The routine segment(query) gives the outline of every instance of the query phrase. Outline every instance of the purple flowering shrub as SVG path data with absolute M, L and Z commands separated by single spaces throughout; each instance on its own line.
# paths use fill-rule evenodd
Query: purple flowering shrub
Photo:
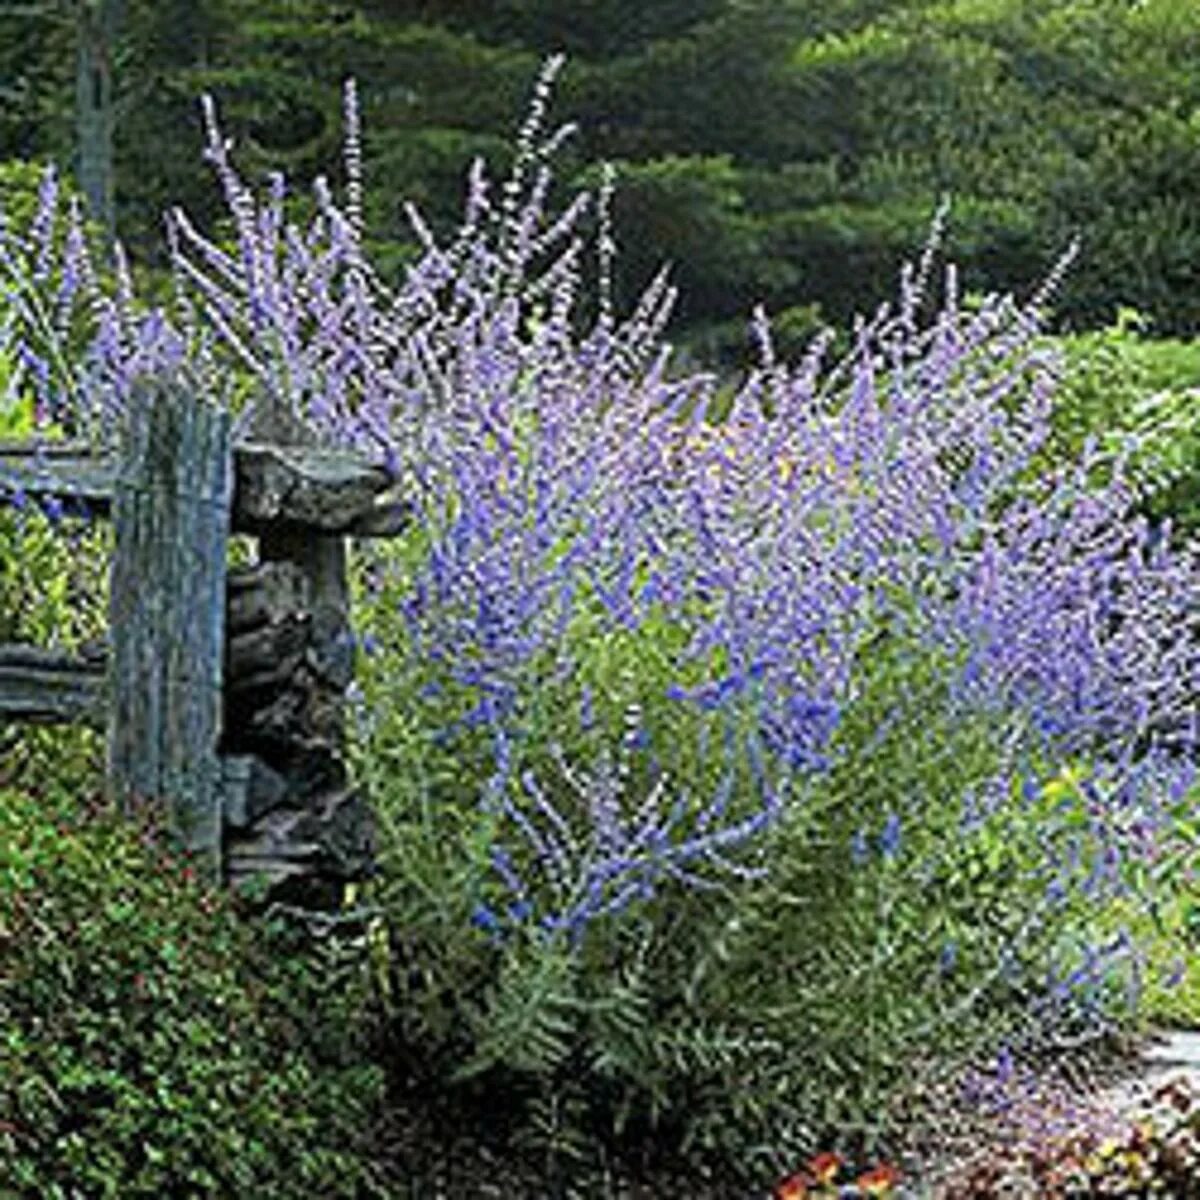
M 497 187 L 473 169 L 462 228 L 440 241 L 412 214 L 425 251 L 396 282 L 375 273 L 362 226 L 356 103 L 348 91 L 345 203 L 319 182 L 313 221 L 292 223 L 282 179 L 260 199 L 238 176 L 210 108 L 208 150 L 231 208 L 233 240 L 221 245 L 170 214 L 176 293 L 169 312 L 138 307 L 121 269 L 113 287 L 61 282 L 72 303 L 86 296 L 93 338 L 65 370 L 27 298 L 13 327 L 40 409 L 83 429 L 104 428 L 140 373 L 183 370 L 238 410 L 242 432 L 266 409 L 291 413 L 325 439 L 378 453 L 409 492 L 417 519 L 398 543 L 358 548 L 357 620 L 364 635 L 355 707 L 359 769 L 380 810 L 382 874 L 373 891 L 388 920 L 373 948 L 380 995 L 391 1017 L 398 1074 L 489 1098 L 503 1087 L 519 1132 L 561 1163 L 588 1138 L 633 1137 L 770 1174 L 840 1130 L 878 1138 L 911 1084 L 986 1052 L 1034 1049 L 1129 1013 L 1147 966 L 1110 913 L 1155 900 L 1192 787 L 1197 669 L 1195 548 L 1129 514 L 1137 493 L 1119 462 L 1095 451 L 1046 470 L 1055 377 L 1038 325 L 1056 280 L 1026 304 L 1001 296 L 962 306 L 952 268 L 936 303 L 930 298 L 935 246 L 902 280 L 899 302 L 860 322 L 841 361 L 820 338 L 797 364 L 776 362 L 766 317 L 755 318 L 762 363 L 726 397 L 716 378 L 675 368 L 665 332 L 674 295 L 664 274 L 624 318 L 610 304 L 609 185 L 554 209 L 550 160 L 564 133 L 542 133 L 553 63 L 540 81 L 511 175 Z M 6 272 L 29 283 L 47 235 L 5 239 Z M 68 248 L 43 280 L 92 279 Z M 15 270 L 16 245 L 37 261 Z
M 61 381 L 73 373 L 72 352 L 85 334 L 84 323 L 74 305 L 73 266 L 83 251 L 84 234 L 75 200 L 63 202 L 55 172 L 0 167 L 0 271 L 8 284 L 0 297 L 0 439 L 61 438 L 64 431 L 49 403 L 61 390 Z M 103 555 L 109 543 L 107 531 L 78 519 L 84 514 L 65 500 L 49 496 L 36 501 L 18 492 L 0 512 L 0 640 L 73 646 L 100 632 L 104 617 Z M 3 220 L 8 213 L 29 230 L 22 238 Z
M 740 1156 L 753 1136 L 811 1149 L 821 1122 L 883 1124 L 901 1080 L 1005 1043 L 1032 1050 L 1127 1014 L 1146 969 L 1128 935 L 1096 917 L 1136 896 L 1145 856 L 1164 852 L 1190 787 L 1196 669 L 1193 552 L 1127 514 L 1133 495 L 1117 463 L 1090 456 L 1047 477 L 1030 477 L 1048 439 L 1053 369 L 1037 341 L 1037 309 L 997 297 L 976 312 L 958 311 L 951 274 L 942 311 L 921 319 L 921 276 L 907 280 L 899 311 L 863 325 L 848 360 L 823 366 L 820 345 L 796 368 L 774 364 L 764 326 L 764 367 L 740 388 L 724 421 L 709 423 L 714 381 L 671 374 L 668 360 L 627 376 L 606 373 L 612 327 L 574 329 L 563 314 L 517 331 L 522 362 L 499 392 L 460 359 L 458 425 L 465 447 L 403 560 L 380 560 L 372 584 L 390 634 L 365 671 L 367 762 L 414 772 L 404 783 L 374 775 L 416 818 L 396 826 L 394 888 L 415 877 L 429 810 L 453 813 L 440 867 L 504 977 L 462 1037 L 472 1050 L 466 1073 L 515 1069 L 589 1102 L 659 1120 L 688 1143 Z M 408 755 L 386 758 L 400 725 Z

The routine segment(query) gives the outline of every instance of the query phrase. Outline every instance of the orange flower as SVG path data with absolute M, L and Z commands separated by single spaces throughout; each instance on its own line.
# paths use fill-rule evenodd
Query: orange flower
M 826 1185 L 832 1183 L 843 1164 L 844 1160 L 836 1153 L 826 1152 L 819 1154 L 808 1161 L 807 1168 L 819 1185 Z
M 880 1197 L 888 1195 L 900 1179 L 900 1172 L 894 1167 L 889 1164 L 882 1164 L 863 1174 L 856 1181 L 857 1188 L 865 1195 L 871 1197 Z
M 809 1178 L 801 1171 L 792 1175 L 781 1182 L 774 1190 L 774 1200 L 805 1200 L 809 1195 Z

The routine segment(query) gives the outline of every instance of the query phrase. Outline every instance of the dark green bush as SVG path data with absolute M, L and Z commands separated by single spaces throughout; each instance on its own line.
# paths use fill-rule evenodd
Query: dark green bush
M 364 1144 L 377 1094 L 377 1077 L 355 1040 L 361 995 L 353 981 L 337 977 L 328 956 L 301 952 L 293 933 L 240 919 L 224 896 L 204 886 L 187 861 L 166 853 L 151 822 L 129 823 L 100 801 L 87 805 L 64 793 L 4 790 L 0 792 L 0 1191 L 5 1197 L 342 1196 L 369 1194 Z

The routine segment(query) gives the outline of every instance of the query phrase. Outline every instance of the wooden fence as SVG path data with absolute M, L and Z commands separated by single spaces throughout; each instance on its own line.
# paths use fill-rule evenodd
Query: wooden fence
M 358 455 L 306 446 L 290 426 L 283 441 L 263 436 L 284 429 L 282 422 L 260 422 L 255 441 L 231 445 L 229 414 L 205 403 L 184 386 L 161 384 L 137 392 L 115 453 L 105 456 L 63 443 L 0 446 L 0 492 L 68 499 L 115 523 L 105 644 L 72 656 L 29 645 L 0 645 L 0 718 L 42 722 L 84 721 L 106 731 L 108 784 L 114 797 L 129 810 L 149 800 L 166 804 L 174 832 L 214 877 L 234 881 L 262 873 L 275 889 L 340 883 L 364 875 L 371 862 L 370 809 L 348 777 L 344 761 L 343 697 L 353 674 L 353 641 L 349 625 L 346 538 L 396 535 L 406 524 L 407 510 L 386 470 Z M 228 539 L 239 532 L 259 539 L 257 561 L 249 568 L 228 568 Z

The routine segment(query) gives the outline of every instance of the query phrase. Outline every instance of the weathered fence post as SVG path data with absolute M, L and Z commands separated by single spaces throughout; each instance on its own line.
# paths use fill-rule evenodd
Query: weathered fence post
M 64 498 L 116 524 L 106 643 L 80 655 L 24 644 L 0 645 L 0 717 L 46 722 L 81 720 L 107 728 L 109 789 L 127 810 L 151 799 L 162 803 L 182 844 L 207 860 L 210 875 L 235 885 L 251 877 L 312 903 L 338 902 L 344 882 L 365 877 L 373 863 L 371 811 L 345 764 L 344 699 L 353 671 L 345 538 L 396 536 L 412 515 L 389 469 L 354 452 L 314 446 L 310 431 L 267 410 L 261 432 L 276 440 L 230 443 L 231 415 L 205 403 L 185 385 L 163 383 L 135 393 L 116 453 L 63 444 L 0 445 L 0 495 Z M 231 532 L 258 538 L 260 559 L 249 569 L 228 571 L 225 548 Z
M 115 796 L 128 809 L 148 799 L 168 799 L 176 834 L 215 877 L 220 873 L 222 828 L 220 742 L 225 621 L 226 545 L 230 530 L 233 482 L 229 414 L 205 403 L 176 383 L 139 390 L 130 409 L 112 500 L 116 542 L 111 574 L 108 733 L 108 776 Z

